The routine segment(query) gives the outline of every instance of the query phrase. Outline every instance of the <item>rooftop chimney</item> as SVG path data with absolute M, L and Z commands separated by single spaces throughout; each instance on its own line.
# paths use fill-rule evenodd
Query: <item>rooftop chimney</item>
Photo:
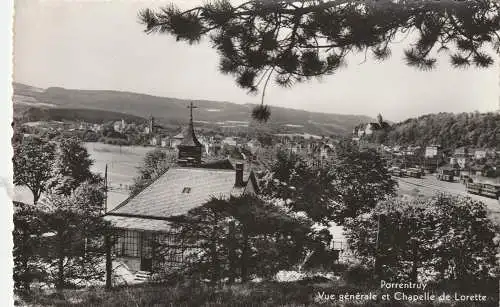
M 243 179 L 243 172 L 244 168 L 243 163 L 239 163 L 236 163 L 235 168 L 236 171 L 235 176 L 235 186 L 238 187 L 243 187 L 244 184 Z

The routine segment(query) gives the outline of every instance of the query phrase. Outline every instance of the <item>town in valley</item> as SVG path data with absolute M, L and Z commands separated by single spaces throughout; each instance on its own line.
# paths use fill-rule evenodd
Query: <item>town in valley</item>
M 208 125 L 202 118 L 193 119 L 198 139 L 202 147 L 203 159 L 207 161 L 228 158 L 232 161 L 242 161 L 256 170 L 263 170 L 269 166 L 276 152 L 282 150 L 302 156 L 311 164 L 324 164 L 335 159 L 335 146 L 341 139 L 350 139 L 361 148 L 370 148 L 380 153 L 392 175 L 398 179 L 402 194 L 414 196 L 428 196 L 438 191 L 471 196 L 490 203 L 493 211 L 500 192 L 498 174 L 498 167 L 500 152 L 497 146 L 491 146 L 494 142 L 486 143 L 482 146 L 472 145 L 448 144 L 444 145 L 436 143 L 422 144 L 423 140 L 418 140 L 418 144 L 391 142 L 387 144 L 381 143 L 377 138 L 381 132 L 387 133 L 387 123 L 381 118 L 383 124 L 379 121 L 352 123 L 352 127 L 346 127 L 347 132 L 328 135 L 320 135 L 302 131 L 303 125 L 291 123 L 284 124 L 282 131 L 272 131 L 259 129 L 249 121 L 220 121 Z M 35 121 L 31 121 L 32 111 L 26 116 L 15 119 L 15 137 L 25 137 L 36 136 L 56 141 L 60 138 L 74 136 L 79 137 L 95 155 L 95 171 L 103 174 L 106 163 L 110 170 L 109 189 L 125 196 L 135 174 L 132 168 L 140 166 L 141 158 L 148 151 L 158 148 L 172 156 L 177 155 L 179 145 L 185 136 L 186 125 L 164 124 L 153 116 L 146 118 L 123 119 L 114 115 L 115 121 L 97 122 L 73 119 L 69 116 L 53 120 L 49 117 L 38 116 Z M 27 96 L 18 96 L 16 101 L 22 106 Z M 491 113 L 488 117 L 498 121 L 498 113 Z M 473 113 L 460 116 L 479 116 Z M 112 176 L 116 169 L 117 177 Z M 185 102 L 186 108 L 190 102 Z

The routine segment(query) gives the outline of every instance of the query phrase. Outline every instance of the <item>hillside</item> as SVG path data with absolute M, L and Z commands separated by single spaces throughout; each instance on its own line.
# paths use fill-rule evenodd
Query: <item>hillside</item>
M 146 119 L 138 116 L 135 116 L 124 113 L 108 111 L 89 109 L 65 108 L 51 108 L 30 107 L 23 109 L 18 109 L 19 111 L 17 115 L 25 121 L 31 122 L 40 121 L 61 121 L 65 120 L 76 121 L 81 121 L 97 123 L 103 123 L 111 121 L 117 121 L 122 119 L 128 122 L 146 122 Z
M 46 89 L 41 89 L 18 83 L 14 83 L 14 103 L 15 115 L 19 116 L 29 108 L 31 113 L 36 112 L 31 108 L 78 110 L 87 109 L 122 113 L 142 118 L 147 118 L 152 115 L 161 123 L 169 125 L 180 125 L 186 122 L 188 112 L 186 107 L 190 100 L 155 96 L 128 92 L 99 90 L 77 90 L 54 87 Z M 272 115 L 267 128 L 275 132 L 304 132 L 322 135 L 345 135 L 351 132 L 355 125 L 373 120 L 366 116 L 318 113 L 278 107 L 272 107 Z M 206 126 L 212 125 L 227 128 L 240 128 L 254 125 L 250 120 L 250 114 L 253 104 L 239 104 L 228 102 L 201 100 L 192 100 L 199 107 L 195 112 L 195 118 L 199 125 Z M 50 115 L 53 111 L 41 111 Z M 117 114 L 110 113 L 111 118 Z M 67 112 L 69 116 L 71 112 Z
M 377 131 L 371 139 L 376 142 L 385 144 L 412 145 L 419 145 L 424 146 L 430 144 L 438 144 L 448 149 L 452 149 L 464 146 L 479 148 L 499 148 L 500 140 L 500 113 L 477 113 L 442 113 L 425 115 L 417 118 L 411 118 L 399 123 L 394 124 L 388 132 Z

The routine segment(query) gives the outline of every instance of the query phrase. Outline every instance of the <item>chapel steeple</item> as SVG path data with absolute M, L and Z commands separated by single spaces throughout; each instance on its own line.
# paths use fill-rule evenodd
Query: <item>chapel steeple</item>
M 182 141 L 178 146 L 178 162 L 180 165 L 191 166 L 196 166 L 201 164 L 202 146 L 195 134 L 193 120 L 193 109 L 198 108 L 191 103 L 187 108 L 190 109 L 190 117 L 188 126 L 182 132 L 183 137 Z

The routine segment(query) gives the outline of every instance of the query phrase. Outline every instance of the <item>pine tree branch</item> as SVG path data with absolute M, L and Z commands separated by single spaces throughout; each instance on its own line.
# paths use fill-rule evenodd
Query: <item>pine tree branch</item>
M 262 93 L 261 101 L 261 105 L 264 105 L 264 101 L 265 93 L 267 86 L 271 76 L 274 71 L 274 67 L 269 73 L 266 81 L 263 88 Z
M 413 29 L 419 29 L 420 36 L 413 54 L 413 61 L 407 61 L 409 65 L 431 68 L 436 59 L 426 59 L 436 44 L 447 45 L 464 37 L 472 43 L 477 63 L 487 66 L 491 58 L 475 48 L 486 41 L 486 36 L 494 36 L 500 39 L 497 32 L 500 27 L 494 22 L 498 16 L 498 5 L 486 0 L 455 1 L 451 0 L 432 1 L 410 0 L 385 1 L 365 0 L 329 0 L 321 1 L 299 0 L 279 0 L 275 2 L 247 1 L 236 7 L 224 4 L 199 6 L 183 12 L 173 8 L 165 9 L 163 13 L 143 14 L 142 22 L 148 26 L 147 31 L 174 34 L 179 39 L 195 42 L 203 35 L 215 30 L 220 30 L 219 41 L 212 40 L 226 61 L 224 71 L 232 74 L 239 78 L 245 73 L 262 76 L 257 83 L 259 87 L 271 68 L 278 73 L 277 82 L 288 86 L 293 78 L 297 81 L 332 73 L 339 67 L 339 61 L 349 53 L 364 51 L 366 62 L 368 49 L 372 50 L 378 60 L 383 60 L 389 56 L 388 43 L 399 43 L 407 39 Z M 183 16 L 197 32 L 189 33 L 180 28 L 171 29 L 170 18 Z M 465 24 L 458 23 L 464 18 L 461 13 L 470 9 L 477 17 L 469 30 Z M 231 37 L 233 50 L 224 50 L 222 43 L 225 37 Z M 266 34 L 273 37 L 266 49 L 261 41 Z M 255 86 L 252 81 L 243 83 L 243 87 L 254 90 Z M 406 34 L 402 41 L 393 41 L 398 33 Z M 340 58 L 327 53 L 337 48 Z M 198 20 L 191 20 L 192 13 L 197 16 Z M 477 30 L 477 25 L 487 25 Z M 473 31 L 471 35 L 467 31 Z

